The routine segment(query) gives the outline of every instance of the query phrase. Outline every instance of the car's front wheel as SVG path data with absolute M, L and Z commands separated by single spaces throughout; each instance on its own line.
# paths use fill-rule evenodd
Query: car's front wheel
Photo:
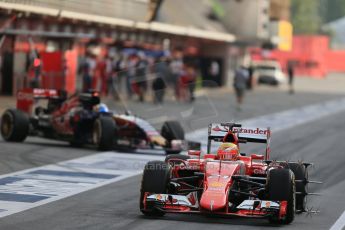
M 278 168 L 269 170 L 267 178 L 267 185 L 268 199 L 272 201 L 287 201 L 286 215 L 281 219 L 277 216 L 271 216 L 269 219 L 270 223 L 277 224 L 290 224 L 294 220 L 295 212 L 295 190 L 296 192 L 295 184 L 295 180 L 293 172 L 290 169 Z
M 140 202 L 139 206 L 142 213 L 147 216 L 163 216 L 165 213 L 152 207 L 145 207 L 145 203 L 144 198 L 146 193 L 161 194 L 166 194 L 168 189 L 169 181 L 170 183 L 171 168 L 169 164 L 161 161 L 151 161 L 146 164 L 144 170 L 142 178 L 140 193 Z

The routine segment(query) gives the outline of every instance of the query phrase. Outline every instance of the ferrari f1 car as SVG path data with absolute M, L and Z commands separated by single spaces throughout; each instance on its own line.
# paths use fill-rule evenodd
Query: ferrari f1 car
M 269 146 L 271 133 L 269 128 L 265 129 L 259 128 L 245 128 L 238 124 L 226 123 L 224 124 L 210 124 L 208 135 L 208 153 L 201 157 L 201 151 L 189 151 L 189 155 L 168 155 L 165 161 L 156 161 L 148 162 L 143 172 L 140 195 L 140 209 L 143 214 L 149 216 L 162 216 L 166 213 L 197 213 L 201 214 L 261 218 L 267 218 L 273 224 L 290 224 L 294 219 L 295 213 L 306 212 L 307 183 L 319 183 L 315 181 L 309 181 L 307 170 L 310 163 L 282 162 L 269 160 L 270 147 Z M 239 144 L 248 142 L 266 143 L 266 151 L 264 155 L 252 154 L 248 156 L 239 152 Z M 216 141 L 221 143 L 216 153 L 212 153 L 211 143 Z
M 184 130 L 178 122 L 174 121 L 168 121 L 164 123 L 160 133 L 146 121 L 138 117 L 128 113 L 124 114 L 119 114 L 110 112 L 105 105 L 100 103 L 100 98 L 98 92 L 91 92 L 72 95 L 68 98 L 66 92 L 57 90 L 45 89 L 23 89 L 17 93 L 17 105 L 15 109 L 7 109 L 2 116 L 1 123 L 1 134 L 4 140 L 15 142 L 22 142 L 30 135 L 66 141 L 70 142 L 73 146 L 81 146 L 85 144 L 94 144 L 101 150 L 111 150 L 115 148 L 119 148 L 129 150 L 133 150 L 137 148 L 152 148 L 159 147 L 164 149 L 167 154 L 176 154 L 189 145 L 198 145 L 198 143 L 188 142 L 184 141 Z

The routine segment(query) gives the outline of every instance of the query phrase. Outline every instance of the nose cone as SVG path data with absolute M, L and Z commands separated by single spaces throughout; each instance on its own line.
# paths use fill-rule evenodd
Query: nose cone
M 205 186 L 205 190 L 202 195 L 200 202 L 200 206 L 205 210 L 214 211 L 219 211 L 227 207 L 227 203 L 228 189 L 232 182 L 231 177 L 236 172 L 240 169 L 237 163 L 231 162 L 208 162 L 205 167 L 206 175 Z
M 226 206 L 226 193 L 224 192 L 225 188 L 225 186 L 223 192 L 219 193 L 208 189 L 208 190 L 204 192 L 202 196 L 200 201 L 200 205 L 203 209 L 211 211 L 217 211 L 225 208 Z

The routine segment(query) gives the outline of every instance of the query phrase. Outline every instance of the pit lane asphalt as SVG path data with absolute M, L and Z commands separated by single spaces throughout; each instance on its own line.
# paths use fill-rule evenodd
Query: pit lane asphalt
M 122 181 L 58 201 L 0 219 L 0 229 L 201 229 L 205 228 L 220 229 L 228 228 L 235 229 L 265 229 L 270 227 L 265 220 L 258 220 L 214 218 L 191 215 L 169 215 L 160 219 L 151 219 L 143 217 L 138 210 L 138 204 L 140 175 L 123 181 Z M 309 173 L 312 179 L 325 181 L 322 186 L 312 186 L 313 191 L 324 193 L 322 197 L 311 197 L 310 206 L 320 210 L 321 214 L 308 216 L 304 214 L 298 216 L 293 224 L 283 228 L 290 229 L 329 229 L 345 209 L 345 203 L 343 191 L 345 190 L 344 169 L 345 129 L 344 113 L 336 115 L 275 134 L 272 144 L 272 156 L 282 159 L 291 160 L 299 160 L 303 159 L 315 163 L 315 168 Z M 0 173 L 2 174 L 84 156 L 96 153 L 93 149 L 73 149 L 64 143 L 34 138 L 29 138 L 24 144 L 0 143 Z M 290 97 L 280 92 L 271 93 L 259 92 L 248 96 L 243 112 L 236 112 L 231 106 L 233 99 L 225 97 L 218 98 L 212 102 L 217 111 L 218 115 L 212 117 L 203 115 L 199 121 L 192 124 L 193 128 L 202 128 L 213 120 L 223 121 L 233 117 L 237 119 L 243 119 L 279 111 L 295 107 L 316 103 L 338 97 L 337 95 L 306 94 L 299 93 Z M 193 106 L 198 110 L 209 109 L 209 100 L 201 99 Z M 168 108 L 175 112 L 181 105 L 175 105 Z

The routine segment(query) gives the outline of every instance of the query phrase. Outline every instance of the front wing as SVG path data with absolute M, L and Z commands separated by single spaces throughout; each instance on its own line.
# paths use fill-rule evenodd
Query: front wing
M 255 200 L 245 200 L 235 207 L 233 208 L 229 208 L 225 211 L 216 211 L 202 210 L 199 205 L 196 192 L 194 192 L 185 196 L 183 195 L 159 194 L 155 194 L 145 193 L 143 201 L 144 210 L 151 210 L 155 209 L 163 212 L 170 213 L 188 213 L 205 214 L 227 216 L 249 217 L 254 218 L 264 218 L 272 216 L 276 216 L 280 219 L 284 218 L 286 214 L 287 208 L 287 201 L 277 201 Z M 232 206 L 229 202 L 229 207 Z

